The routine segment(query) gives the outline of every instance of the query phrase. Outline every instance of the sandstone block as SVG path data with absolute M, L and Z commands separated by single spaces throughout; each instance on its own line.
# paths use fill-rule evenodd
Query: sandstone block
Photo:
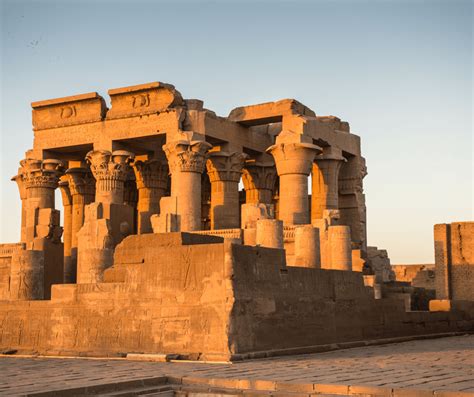
M 33 102 L 31 105 L 33 109 L 32 113 L 33 121 L 33 126 L 35 130 L 67 126 L 77 124 L 100 121 L 105 117 L 106 107 L 104 99 L 95 92 L 85 94 L 43 101 Z
M 451 301 L 449 300 L 431 300 L 429 303 L 429 308 L 430 312 L 439 312 L 450 311 L 451 309 Z
M 267 219 L 263 219 L 256 222 L 256 244 L 263 247 L 283 249 L 283 222 L 279 220 Z
M 151 83 L 108 90 L 111 100 L 111 108 L 107 114 L 107 119 L 111 119 L 123 117 L 127 117 L 139 114 L 146 114 L 160 112 L 172 107 L 185 105 L 179 92 L 175 89 L 173 85 L 160 82 L 154 82 Z
M 274 217 L 273 209 L 273 205 L 266 204 L 260 203 L 246 203 L 241 206 L 241 229 L 252 228 L 256 228 L 256 221 L 263 219 L 270 219 Z

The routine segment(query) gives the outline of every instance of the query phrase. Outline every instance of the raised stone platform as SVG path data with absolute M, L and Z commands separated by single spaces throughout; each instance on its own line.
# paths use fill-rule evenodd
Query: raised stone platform
M 285 250 L 235 244 L 220 237 L 186 233 L 130 235 L 115 249 L 114 266 L 106 270 L 103 283 L 53 285 L 51 301 L 0 301 L 1 348 L 58 355 L 122 356 L 126 353 L 159 353 L 176 354 L 186 359 L 224 361 L 260 356 L 266 351 L 296 352 L 307 347 L 336 343 L 465 330 L 472 330 L 474 322 L 472 316 L 474 303 L 468 301 L 453 312 L 406 312 L 403 302 L 397 299 L 374 300 L 372 291 L 364 285 L 362 273 L 286 266 Z

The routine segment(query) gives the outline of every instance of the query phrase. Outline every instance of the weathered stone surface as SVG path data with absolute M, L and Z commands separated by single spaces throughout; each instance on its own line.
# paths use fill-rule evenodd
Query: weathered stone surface
M 32 115 L 33 117 L 33 125 L 34 129 L 46 129 L 101 121 L 105 116 L 107 110 L 104 99 L 95 92 L 84 94 L 49 100 L 33 102 L 31 105 L 33 109 Z
M 222 238 L 197 234 L 169 233 L 130 236 L 117 247 L 114 264 L 106 273 L 117 272 L 122 269 L 121 282 L 53 286 L 53 300 L 40 302 L 34 306 L 18 301 L 0 305 L 0 316 L 4 331 L 0 336 L 0 347 L 37 350 L 43 352 L 50 350 L 76 352 L 94 351 L 98 354 L 124 352 L 191 354 L 201 359 L 227 360 L 232 354 L 357 340 L 457 330 L 457 321 L 470 321 L 466 311 L 454 313 L 405 313 L 402 301 L 386 299 L 374 301 L 364 286 L 361 273 L 333 271 L 285 266 L 284 250 L 251 247 L 224 243 Z
M 390 263 L 390 259 L 386 250 L 375 247 L 367 247 L 367 252 L 368 264 L 375 275 L 378 283 L 391 281 L 395 280 L 395 275 L 392 267 Z
M 111 100 L 111 108 L 106 115 L 108 119 L 133 116 L 139 114 L 146 114 L 160 112 L 176 106 L 182 106 L 184 103 L 180 93 L 172 85 L 159 82 L 150 83 L 108 90 Z
M 439 224 L 434 226 L 435 261 L 436 281 L 436 293 L 437 299 L 474 300 L 474 290 L 472 287 L 472 281 L 474 278 L 474 222 L 456 222 L 449 224 Z
M 21 246 L 0 257 L 0 348 L 81 354 L 103 354 L 146 353 L 164 355 L 182 354 L 193 359 L 227 360 L 238 357 L 258 357 L 269 351 L 301 351 L 315 345 L 459 330 L 473 330 L 472 266 L 472 223 L 443 224 L 435 229 L 439 299 L 428 313 L 428 294 L 417 294 L 424 289 L 391 280 L 389 256 L 382 250 L 367 248 L 366 213 L 363 180 L 367 173 L 358 135 L 351 134 L 348 123 L 334 116 L 317 116 L 312 110 L 292 99 L 234 109 L 226 119 L 205 108 L 200 100 L 184 100 L 174 86 L 160 82 L 109 90 L 112 106 L 106 113 L 104 101 L 96 93 L 32 103 L 35 132 L 33 149 L 26 153 L 14 178 L 22 201 Z M 54 196 L 58 186 L 63 196 L 64 225 Z M 308 176 L 313 172 L 312 193 L 308 196 Z

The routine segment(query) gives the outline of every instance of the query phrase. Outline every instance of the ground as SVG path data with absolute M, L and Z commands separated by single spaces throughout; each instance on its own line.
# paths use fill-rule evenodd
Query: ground
M 161 376 L 185 377 L 272 380 L 281 382 L 380 386 L 394 389 L 403 388 L 431 390 L 461 391 L 474 394 L 474 335 L 461 336 L 341 350 L 323 353 L 253 360 L 230 364 L 140 362 L 121 359 L 117 360 L 106 360 L 67 358 L 34 358 L 0 357 L 0 396 L 14 396 L 43 391 L 62 390 L 82 386 Z

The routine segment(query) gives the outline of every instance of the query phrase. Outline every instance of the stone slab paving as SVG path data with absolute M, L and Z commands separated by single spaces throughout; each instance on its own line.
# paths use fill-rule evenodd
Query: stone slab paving
M 396 389 L 403 388 L 426 390 L 441 390 L 460 391 L 474 394 L 474 334 L 447 338 L 413 341 L 394 344 L 347 349 L 323 353 L 252 360 L 231 364 L 142 362 L 126 360 L 63 358 L 36 358 L 0 357 L 0 396 L 16 396 L 35 392 L 57 390 L 160 376 L 217 378 L 270 380 L 283 382 L 378 386 Z

